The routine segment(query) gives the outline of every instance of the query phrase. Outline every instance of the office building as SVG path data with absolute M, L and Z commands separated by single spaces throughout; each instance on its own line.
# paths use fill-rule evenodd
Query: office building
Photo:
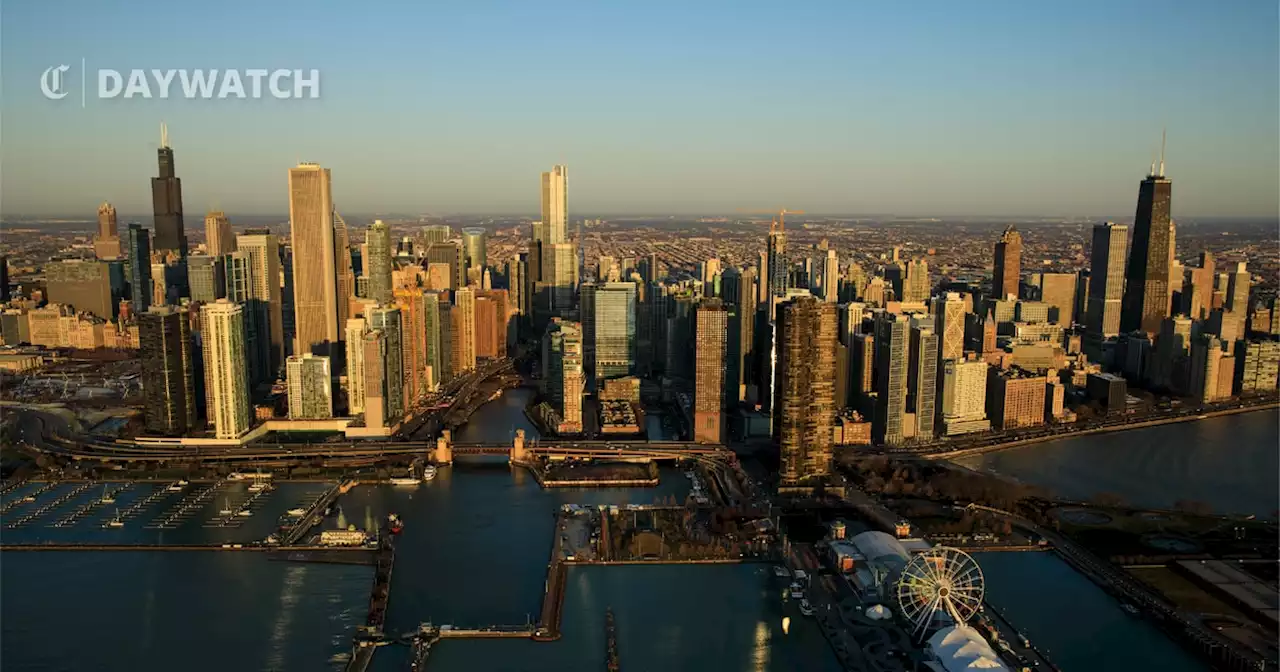
M 1118 335 L 1121 328 L 1121 313 L 1125 284 L 1125 253 L 1128 235 L 1128 226 L 1108 222 L 1093 226 L 1091 258 L 1085 321 L 1085 353 L 1095 361 L 1100 361 L 1103 342 Z
M 902 293 L 897 296 L 899 301 L 909 303 L 921 303 L 928 300 L 931 287 L 927 260 L 922 259 L 913 259 L 907 263 L 902 284 Z
M 465 267 L 463 261 L 462 248 L 457 241 L 445 241 L 429 245 L 426 252 L 426 259 L 432 280 L 432 289 L 440 290 L 451 289 L 459 289 L 465 286 Z M 448 269 L 447 284 L 441 283 L 434 273 L 433 265 L 446 265 Z
M 401 360 L 403 368 L 402 382 L 404 389 L 403 393 L 406 407 L 412 408 L 429 390 L 427 355 L 428 337 L 426 326 L 428 302 L 438 300 L 434 295 L 429 296 L 422 290 L 414 288 L 399 288 L 394 291 L 395 304 L 400 311 L 402 329 L 401 336 Z
M 851 342 L 849 355 L 850 365 L 849 388 L 850 398 L 846 403 L 850 406 L 862 410 L 867 409 L 867 403 L 872 397 L 875 387 L 875 335 L 868 333 L 859 333 L 854 335 Z
M 169 147 L 167 127 L 161 124 L 161 142 L 158 152 L 158 176 L 151 179 L 152 187 L 154 224 L 155 233 L 154 246 L 155 252 L 171 252 L 182 258 L 187 257 L 188 245 L 184 229 L 181 181 L 176 175 L 173 150 Z
M 119 233 L 116 207 L 105 201 L 98 209 L 98 229 L 93 241 L 96 259 L 109 260 L 119 259 L 123 256 L 122 243 Z
M 367 255 L 362 259 L 364 275 L 368 280 L 368 297 L 380 304 L 386 304 L 392 302 L 392 257 L 390 229 L 382 220 L 375 220 L 368 230 L 366 236 Z
M 725 385 L 729 323 L 728 314 L 721 302 L 714 299 L 702 302 L 695 314 L 695 353 L 694 440 L 703 443 L 720 443 L 722 439 L 722 411 L 726 404 Z
M 201 338 L 203 345 L 204 376 L 206 397 L 206 413 L 218 439 L 237 439 L 250 429 L 252 418 L 250 403 L 250 385 L 245 338 L 245 326 L 242 306 L 225 299 L 221 299 L 213 303 L 204 305 L 201 310 Z
M 1032 283 L 1038 288 L 1039 300 L 1049 308 L 1048 319 L 1069 328 L 1074 323 L 1075 317 L 1074 312 L 1077 277 L 1072 273 L 1037 273 L 1033 277 Z
M 767 260 L 765 284 L 767 291 L 767 296 L 769 323 L 773 324 L 775 317 L 775 312 L 772 306 L 777 297 L 785 297 L 790 286 L 790 263 L 786 247 L 786 236 L 782 222 L 775 220 L 771 225 L 767 241 Z
M 1019 296 L 1022 247 L 1022 237 L 1012 224 L 1004 232 L 996 244 L 994 250 L 994 269 L 992 283 L 992 296 L 997 299 L 1002 299 Z
M 422 236 L 424 244 L 428 246 L 434 243 L 444 242 L 448 240 L 452 237 L 452 231 L 450 226 L 446 224 L 429 224 L 424 227 Z
M 237 242 L 228 218 L 224 212 L 218 211 L 209 211 L 205 217 L 206 247 L 206 254 L 212 257 L 227 255 L 237 250 Z
M 1239 262 L 1234 272 L 1229 273 L 1225 307 L 1228 310 L 1244 316 L 1248 312 L 1251 280 L 1251 274 L 1247 271 L 1245 262 Z
M 942 363 L 942 389 L 940 406 L 943 434 L 948 437 L 989 430 L 991 426 L 986 414 L 988 365 L 981 361 L 964 361 L 956 359 L 944 359 Z
M 117 262 L 95 260 L 65 260 L 51 262 L 44 267 L 46 279 L 46 297 L 49 302 L 72 305 L 76 311 L 89 312 L 102 318 L 112 319 L 117 315 L 119 301 L 125 296 L 125 281 L 123 265 Z
M 824 301 L 834 303 L 839 301 L 839 261 L 835 249 L 828 249 L 822 265 L 821 290 Z
M 1183 390 L 1187 383 L 1187 371 L 1191 341 L 1193 321 L 1183 314 L 1164 319 L 1155 343 L 1155 352 L 1148 366 L 1148 381 L 1151 387 L 1176 392 Z
M 539 284 L 542 304 L 549 315 L 564 317 L 569 316 L 574 307 L 574 296 L 578 278 L 578 260 L 574 243 L 558 243 L 543 247 L 543 259 L 542 280 Z
M 1153 334 L 1158 331 L 1164 318 L 1168 316 L 1170 299 L 1169 274 L 1172 242 L 1170 234 L 1171 181 L 1164 176 L 1163 148 L 1158 172 L 1155 167 L 1141 183 L 1133 228 L 1133 238 L 1127 267 L 1121 312 L 1120 331 L 1127 333 L 1138 329 Z
M 881 311 L 876 313 L 874 325 L 875 361 L 876 378 L 875 383 L 876 403 L 872 429 L 874 442 L 879 445 L 896 446 L 905 442 L 904 419 L 906 408 L 906 392 L 909 358 L 908 354 L 909 342 L 909 317 Z
M 965 317 L 966 312 L 965 302 L 957 292 L 948 292 L 944 295 L 933 299 L 932 313 L 939 340 L 939 360 L 962 360 L 964 355 Z
M 463 263 L 467 273 L 476 268 L 483 269 L 487 266 L 486 234 L 486 229 L 475 227 L 462 228 Z
M 506 271 L 509 299 L 518 326 L 522 326 L 525 321 L 531 314 L 531 303 L 533 288 L 529 271 L 529 254 L 521 252 L 515 255 L 507 262 Z
M 286 366 L 288 413 L 289 419 L 323 419 L 333 417 L 332 376 L 329 357 L 308 353 L 288 357 Z M 351 342 L 351 350 L 357 349 L 357 345 L 360 341 Z
M 192 302 L 211 303 L 221 298 L 225 298 L 227 282 L 225 272 L 225 260 L 221 257 L 212 257 L 204 255 L 193 255 L 187 258 L 189 283 Z
M 453 352 L 455 373 L 460 373 L 472 370 L 476 367 L 477 356 L 476 345 L 476 294 L 474 288 L 465 287 L 454 292 L 454 303 L 453 318 L 457 331 L 456 348 Z
M 180 437 L 193 430 L 196 424 L 196 400 L 194 386 L 196 374 L 187 315 L 168 307 L 156 307 L 138 315 L 146 432 Z M 31 327 L 33 342 L 36 336 L 36 324 Z
M 335 242 L 330 172 L 313 163 L 303 163 L 289 170 L 291 248 L 293 263 L 294 354 L 328 354 L 332 346 L 340 340 L 338 323 L 339 303 L 335 265 Z
M 338 339 L 342 337 L 341 327 L 350 316 L 350 303 L 355 296 L 356 286 L 349 234 L 349 229 L 345 221 L 335 209 L 332 213 L 333 229 L 334 270 L 335 276 L 334 283 L 336 296 Z
M 268 377 L 276 375 L 284 364 L 286 344 L 282 309 L 281 270 L 281 258 L 278 238 L 267 229 L 250 229 L 236 237 L 238 254 L 246 256 L 249 279 L 247 286 L 248 298 L 252 302 L 255 327 L 261 332 L 267 353 L 266 361 Z
M 777 313 L 777 366 L 774 408 L 774 439 L 780 450 L 780 473 L 783 485 L 800 484 L 810 479 L 828 476 L 831 471 L 835 410 L 835 350 L 837 343 L 838 318 L 835 304 L 822 302 L 811 296 L 799 296 L 779 305 Z
M 631 375 L 635 372 L 636 352 L 636 285 L 629 282 L 597 284 L 591 292 L 593 301 L 591 318 L 592 349 L 593 365 L 590 370 L 593 389 L 599 389 L 604 380 Z
M 1241 394 L 1250 394 L 1271 392 L 1280 387 L 1280 342 L 1272 340 L 1238 341 L 1235 349 L 1236 379 L 1235 392 Z

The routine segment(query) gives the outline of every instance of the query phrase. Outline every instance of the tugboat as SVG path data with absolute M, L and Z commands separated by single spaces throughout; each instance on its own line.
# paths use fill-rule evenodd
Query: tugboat
M 394 513 L 388 514 L 387 522 L 388 528 L 391 534 L 397 535 L 401 533 L 403 529 L 403 521 Z

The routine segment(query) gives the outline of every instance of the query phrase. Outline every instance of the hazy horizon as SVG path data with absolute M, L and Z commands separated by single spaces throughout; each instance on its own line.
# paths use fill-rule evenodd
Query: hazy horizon
M 188 213 L 217 209 L 244 214 L 287 212 L 287 169 L 304 159 L 332 169 L 334 200 L 342 212 L 536 213 L 540 172 L 565 163 L 572 214 L 718 213 L 783 207 L 818 212 L 994 217 L 1086 217 L 1093 213 L 1132 213 L 1138 189 L 1168 129 L 1166 172 L 1173 181 L 1174 218 L 1275 216 L 1280 209 L 1280 41 L 1276 3 L 1082 2 L 1059 6 L 998 1 L 974 5 L 928 2 L 899 7 L 824 2 L 800 7 L 758 3 L 606 5 L 571 1 L 555 5 L 325 6 L 312 2 L 224 3 L 216 14 L 178 3 L 143 0 L 120 6 L 54 0 L 6 6 L 0 38 L 0 74 L 7 83 L 0 118 L 6 148 L 0 160 L 0 202 L 4 216 L 91 213 L 105 200 L 124 212 L 148 212 L 161 122 L 167 122 Z M 40 93 L 41 74 L 52 66 L 82 62 L 94 68 L 318 68 L 323 79 L 317 100 L 88 100 L 48 100 Z

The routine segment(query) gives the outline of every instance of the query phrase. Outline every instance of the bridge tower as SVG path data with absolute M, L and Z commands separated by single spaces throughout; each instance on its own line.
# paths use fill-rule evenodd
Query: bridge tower
M 513 444 L 509 459 L 512 464 L 517 464 L 526 462 L 528 458 L 525 446 L 525 430 L 521 429 L 517 429 L 513 440 Z
M 441 436 L 437 440 L 433 458 L 436 464 L 452 464 L 451 430 L 442 430 Z

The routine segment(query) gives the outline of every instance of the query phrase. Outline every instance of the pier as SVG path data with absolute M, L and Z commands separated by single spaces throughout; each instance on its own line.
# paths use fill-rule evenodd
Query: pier
M 357 485 L 359 481 L 351 480 L 334 486 L 327 491 L 309 507 L 306 513 L 295 523 L 289 529 L 281 539 L 282 545 L 291 546 L 298 543 L 305 534 L 321 520 L 325 510 L 335 502 L 339 496 L 348 492 Z
M 606 646 L 606 659 L 605 663 L 607 672 L 620 672 L 620 659 L 617 642 L 617 637 L 616 626 L 613 612 L 611 607 L 606 609 L 605 620 Z
M 376 560 L 374 581 L 365 625 L 358 627 L 353 640 L 353 649 L 351 659 L 345 668 L 346 672 L 362 672 L 368 668 L 377 647 L 387 643 L 383 633 L 389 597 L 390 584 L 395 556 L 395 537 L 385 525 L 379 534 L 379 543 Z

